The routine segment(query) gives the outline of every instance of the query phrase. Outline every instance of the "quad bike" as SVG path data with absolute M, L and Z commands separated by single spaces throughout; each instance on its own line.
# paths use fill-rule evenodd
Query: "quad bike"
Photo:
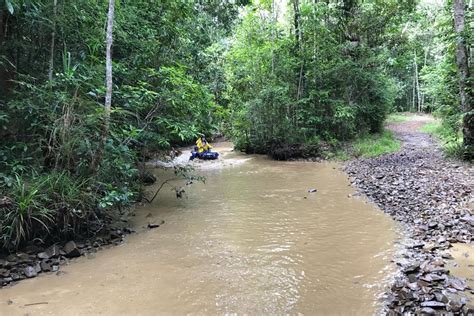
M 196 158 L 202 159 L 205 160 L 214 160 L 218 158 L 219 157 L 219 153 L 215 152 L 211 152 L 210 150 L 199 153 L 201 152 L 199 152 L 197 147 L 195 147 L 191 153 L 189 160 L 193 160 Z

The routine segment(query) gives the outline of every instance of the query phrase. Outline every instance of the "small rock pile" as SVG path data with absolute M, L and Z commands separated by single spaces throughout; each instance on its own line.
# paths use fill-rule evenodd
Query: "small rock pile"
M 21 252 L 13 253 L 8 255 L 0 256 L 0 287 L 2 287 L 23 279 L 36 277 L 39 273 L 58 272 L 60 268 L 60 265 L 68 263 L 70 259 L 97 252 L 104 246 L 122 243 L 125 235 L 133 231 L 130 229 L 126 228 L 111 231 L 108 235 L 102 237 L 98 237 L 82 242 L 70 241 L 62 245 L 55 244 L 47 248 L 34 245 L 30 245 L 24 248 Z
M 444 159 L 439 151 L 428 137 L 423 142 L 433 144 L 429 147 L 417 148 L 415 143 L 403 147 L 400 152 L 375 158 L 354 160 L 346 165 L 346 171 L 351 177 L 351 182 L 382 209 L 396 220 L 404 223 L 411 242 L 401 259 L 397 261 L 402 273 L 393 285 L 387 299 L 388 315 L 395 315 L 404 313 L 431 314 L 455 314 L 474 315 L 474 302 L 469 302 L 463 294 L 469 291 L 474 292 L 465 282 L 450 275 L 446 267 L 446 260 L 452 258 L 447 251 L 453 242 L 474 243 L 474 213 L 468 204 L 473 202 L 474 172 L 472 166 Z M 416 133 L 417 140 L 424 136 Z M 405 134 L 402 139 L 411 137 Z

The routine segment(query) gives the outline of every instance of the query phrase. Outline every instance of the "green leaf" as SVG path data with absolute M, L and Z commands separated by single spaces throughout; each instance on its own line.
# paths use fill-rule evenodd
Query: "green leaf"
M 9 0 L 5 0 L 5 4 L 9 13 L 13 15 L 14 11 L 13 5 L 11 1 Z

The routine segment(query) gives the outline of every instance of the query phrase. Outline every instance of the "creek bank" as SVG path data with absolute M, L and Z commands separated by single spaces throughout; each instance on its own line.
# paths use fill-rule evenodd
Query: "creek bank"
M 109 229 L 107 234 L 103 234 L 92 238 L 79 241 L 77 240 L 70 240 L 65 243 L 56 243 L 46 247 L 42 245 L 36 245 L 32 243 L 21 250 L 13 253 L 0 255 L 0 288 L 6 286 L 11 285 L 24 279 L 35 277 L 42 273 L 53 273 L 60 274 L 60 266 L 68 263 L 75 258 L 85 256 L 89 258 L 93 258 L 95 252 L 105 248 L 123 243 L 124 239 L 126 235 L 134 232 L 134 230 L 126 226 L 125 220 L 122 224 L 114 223 L 112 228 Z
M 17 251 L 10 253 L 4 253 L 0 252 L 0 288 L 7 286 L 12 285 L 21 280 L 35 277 L 42 273 L 55 273 L 60 275 L 60 266 L 68 263 L 75 258 L 85 256 L 92 258 L 96 252 L 105 248 L 122 244 L 127 235 L 136 232 L 130 226 L 129 222 L 130 216 L 136 215 L 133 213 L 115 210 L 111 216 L 90 224 L 101 228 L 99 232 L 90 238 L 73 238 L 69 240 L 61 240 L 54 243 L 50 242 L 43 243 L 39 241 L 30 241 L 27 246 Z M 144 168 L 140 175 L 140 181 L 145 185 L 152 185 L 158 180 L 154 174 Z M 157 153 L 156 156 L 165 161 L 171 161 L 182 153 L 174 149 L 168 152 Z M 145 226 L 149 229 L 154 229 L 160 227 L 165 221 L 161 221 L 158 223 L 152 222 Z M 0 207 L 4 206 L 2 200 L 0 198 Z
M 468 300 L 468 296 L 474 292 L 464 280 L 452 276 L 447 266 L 452 257 L 447 250 L 455 243 L 473 244 L 474 238 L 474 212 L 472 208 L 474 182 L 474 174 L 472 165 L 445 159 L 437 145 L 429 135 L 418 132 L 419 124 L 407 121 L 405 129 L 404 122 L 388 126 L 402 142 L 402 148 L 399 152 L 368 159 L 360 159 L 349 162 L 344 169 L 350 176 L 351 183 L 382 209 L 396 220 L 405 224 L 408 240 L 403 255 L 395 260 L 401 271 L 400 276 L 396 279 L 387 295 L 388 315 L 398 315 L 404 313 L 430 314 L 441 313 L 469 315 L 474 314 L 474 302 Z
M 134 215 L 133 208 L 119 208 L 110 210 L 107 214 L 103 213 L 103 218 L 98 218 L 88 223 L 90 230 L 94 233 L 82 232 L 72 237 L 67 238 L 57 237 L 43 241 L 38 239 L 29 241 L 26 246 L 16 251 L 11 252 L 5 251 L 0 251 L 0 289 L 5 286 L 12 285 L 21 280 L 35 277 L 42 273 L 55 273 L 60 274 L 59 270 L 61 265 L 68 264 L 72 259 L 83 256 L 87 256 L 92 258 L 94 253 L 105 248 L 122 244 L 127 235 L 136 232 L 130 226 L 129 219 Z M 145 169 L 140 174 L 140 181 L 145 185 L 152 185 L 158 180 L 152 173 Z M 9 207 L 10 199 L 6 198 L 0 199 L 0 207 Z M 149 223 L 148 229 L 157 228 L 165 222 L 158 223 Z

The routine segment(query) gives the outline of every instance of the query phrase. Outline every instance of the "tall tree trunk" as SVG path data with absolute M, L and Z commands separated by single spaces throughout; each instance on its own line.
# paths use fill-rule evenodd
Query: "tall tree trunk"
M 423 68 L 426 67 L 427 63 L 427 59 L 429 54 L 430 46 L 428 46 L 425 50 Z M 425 100 L 425 93 L 421 92 L 421 108 L 425 107 L 424 106 Z
M 413 78 L 412 95 L 412 108 L 411 106 L 412 111 L 415 111 L 416 107 L 415 108 L 416 92 L 416 80 L 415 63 L 414 65 Z
M 414 64 L 415 74 L 417 98 L 417 111 L 420 112 L 421 112 L 421 103 L 420 90 L 419 77 L 418 68 L 416 50 L 414 53 Z
M 3 65 L 0 65 L 0 95 L 5 95 L 6 93 L 6 84 L 5 80 L 6 76 L 6 70 Z M 0 51 L 4 44 L 3 35 L 4 37 L 4 29 L 3 25 L 4 11 L 3 9 L 0 9 Z
M 472 90 L 467 87 L 468 81 L 470 75 L 469 72 L 467 48 L 466 41 L 463 35 L 465 28 L 465 13 L 464 15 L 465 4 L 464 0 L 454 0 L 453 3 L 454 21 L 454 25 L 456 36 L 456 50 L 455 57 L 458 70 L 459 80 L 459 88 L 460 106 L 464 115 L 463 120 L 463 154 L 466 159 L 474 159 L 474 116 L 472 112 L 474 108 L 472 104 L 470 94 Z
M 103 157 L 105 149 L 105 145 L 109 132 L 111 111 L 112 91 L 113 86 L 112 75 L 112 59 L 111 52 L 113 41 L 113 28 L 114 18 L 115 0 L 109 0 L 108 14 L 107 19 L 106 44 L 106 92 L 104 110 L 104 116 L 102 130 L 101 140 L 99 144 L 98 150 L 95 156 L 92 160 L 91 167 L 92 171 L 95 172 L 98 166 L 101 164 Z
M 272 13 L 271 11 L 272 19 L 272 43 L 271 49 L 272 53 L 271 70 L 272 75 L 274 74 L 275 62 L 275 55 L 274 51 L 275 41 L 275 31 L 276 19 L 275 4 L 275 0 L 272 0 L 272 8 L 271 6 Z
M 296 41 L 296 53 L 298 54 L 300 62 L 300 66 L 297 84 L 297 90 L 296 99 L 299 100 L 302 98 L 304 90 L 303 83 L 304 85 L 304 75 L 305 77 L 304 65 L 305 61 L 303 57 L 302 50 L 303 49 L 302 44 L 301 16 L 299 0 L 293 0 L 294 16 L 295 37 Z M 295 123 L 296 125 L 296 118 Z
M 4 46 L 3 45 L 4 28 L 3 25 L 4 14 L 4 10 L 2 9 L 0 9 L 0 47 Z
M 300 20 L 300 13 L 299 4 L 299 0 L 293 0 L 294 16 L 295 35 L 296 39 L 297 50 L 300 50 L 301 40 Z
M 54 65 L 54 52 L 55 46 L 56 26 L 57 6 L 57 0 L 53 0 L 53 21 L 51 37 L 50 55 L 49 62 L 48 79 L 51 81 L 53 79 Z

